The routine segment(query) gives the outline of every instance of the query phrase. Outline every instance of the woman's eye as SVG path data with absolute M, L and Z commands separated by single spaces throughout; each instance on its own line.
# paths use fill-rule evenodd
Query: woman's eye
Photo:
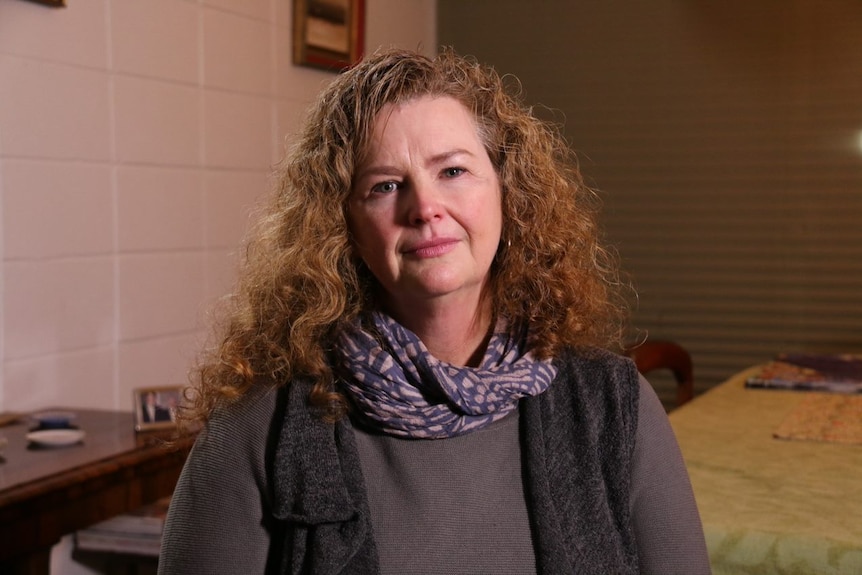
M 444 169 L 443 173 L 445 177 L 449 178 L 453 178 L 463 174 L 466 170 L 462 168 L 454 167 L 451 167 Z
M 387 181 L 376 184 L 372 188 L 372 192 L 377 193 L 388 194 L 397 191 L 398 187 L 398 183 L 393 181 Z

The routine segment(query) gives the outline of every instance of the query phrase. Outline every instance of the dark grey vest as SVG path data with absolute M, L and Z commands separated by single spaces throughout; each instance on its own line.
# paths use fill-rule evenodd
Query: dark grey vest
M 556 380 L 544 394 L 521 401 L 521 430 L 525 477 L 538 574 L 636 574 L 638 570 L 636 545 L 629 511 L 630 469 L 637 425 L 638 377 L 633 363 L 611 353 L 594 350 L 587 354 L 568 354 L 556 361 L 559 370 Z M 284 421 L 273 461 L 274 516 L 283 523 L 283 546 L 273 548 L 279 555 L 283 574 L 373 574 L 378 572 L 377 552 L 372 533 L 366 493 L 352 425 L 347 418 L 334 425 L 321 422 L 307 408 L 308 384 L 297 383 L 283 390 Z

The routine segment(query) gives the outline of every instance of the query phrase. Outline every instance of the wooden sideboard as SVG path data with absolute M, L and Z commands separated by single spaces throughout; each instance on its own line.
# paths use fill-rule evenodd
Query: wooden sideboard
M 73 423 L 87 434 L 81 443 L 64 447 L 40 447 L 29 443 L 25 437 L 35 424 L 25 417 L 10 425 L 0 428 L 0 434 L 9 441 L 0 455 L 0 574 L 45 574 L 49 572 L 51 547 L 65 535 L 116 515 L 124 513 L 172 493 L 194 438 L 185 437 L 167 444 L 165 433 L 135 433 L 133 413 L 93 410 L 74 410 L 77 416 Z

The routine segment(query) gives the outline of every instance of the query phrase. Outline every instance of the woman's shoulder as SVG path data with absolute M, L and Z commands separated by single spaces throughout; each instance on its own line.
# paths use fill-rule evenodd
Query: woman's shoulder
M 279 390 L 270 386 L 259 386 L 252 389 L 232 403 L 218 407 L 202 429 L 188 458 L 173 495 L 166 525 L 159 565 L 160 573 L 264 573 L 268 557 L 273 521 L 268 511 L 271 499 L 271 485 L 267 465 L 271 429 L 277 422 Z
M 250 455 L 262 462 L 274 426 L 279 425 L 278 411 L 279 397 L 279 387 L 267 384 L 255 384 L 245 393 L 234 401 L 217 406 L 206 423 L 196 443 L 196 450 L 204 449 L 225 455 L 240 452 L 246 457 Z
M 595 347 L 584 347 L 580 348 L 565 348 L 555 359 L 555 364 L 558 369 L 558 376 L 567 377 L 571 379 L 609 379 L 636 389 L 638 384 L 638 374 L 633 362 L 629 358 L 606 349 Z
M 235 400 L 218 405 L 212 412 L 208 425 L 212 426 L 233 428 L 240 430 L 269 419 L 275 412 L 278 400 L 278 386 L 264 382 L 255 382 L 245 393 Z
M 622 425 L 633 430 L 636 425 L 640 391 L 639 377 L 633 362 L 626 357 L 604 349 L 596 348 L 571 348 L 561 353 L 554 359 L 558 371 L 555 381 L 548 391 L 546 399 L 559 404 L 567 405 L 581 417 L 592 417 L 607 421 L 613 420 Z

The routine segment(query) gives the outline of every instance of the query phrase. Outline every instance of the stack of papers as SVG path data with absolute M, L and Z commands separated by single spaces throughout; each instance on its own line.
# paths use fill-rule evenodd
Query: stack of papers
M 75 536 L 77 548 L 90 551 L 100 551 L 158 557 L 160 551 L 162 534 L 171 497 L 166 497 L 129 513 L 117 516 L 94 525 L 86 529 L 77 531 Z

